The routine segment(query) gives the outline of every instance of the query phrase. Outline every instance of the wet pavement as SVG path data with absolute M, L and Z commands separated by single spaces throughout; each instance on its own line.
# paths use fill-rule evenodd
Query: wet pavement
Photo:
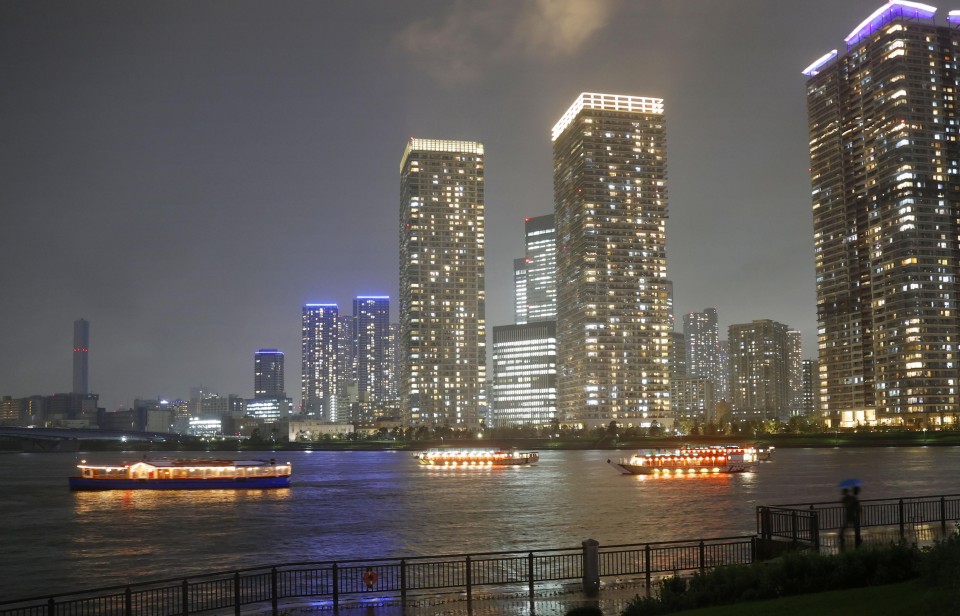
M 580 583 L 547 591 L 538 590 L 536 597 L 532 600 L 522 591 L 480 595 L 468 602 L 464 593 L 441 594 L 428 596 L 408 597 L 405 605 L 395 596 L 373 597 L 354 596 L 341 602 L 335 611 L 331 601 L 304 601 L 280 605 L 280 614 L 287 616 L 304 616 L 330 614 L 341 616 L 562 616 L 576 607 L 591 606 L 599 607 L 605 616 L 618 615 L 637 595 L 645 593 L 645 586 L 642 581 L 632 581 L 604 583 L 596 597 L 588 597 L 582 592 Z M 269 609 L 258 613 L 269 613 Z

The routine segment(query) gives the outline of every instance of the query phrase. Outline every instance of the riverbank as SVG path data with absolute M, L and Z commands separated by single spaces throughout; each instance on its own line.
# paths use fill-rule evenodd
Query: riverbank
M 96 451 L 149 451 L 153 450 L 208 451 L 419 451 L 430 448 L 468 448 L 491 447 L 536 451 L 616 450 L 625 451 L 644 449 L 674 449 L 684 445 L 742 444 L 747 443 L 778 448 L 831 448 L 960 446 L 960 431 L 839 431 L 819 434 L 765 434 L 753 437 L 745 436 L 706 436 L 615 438 L 606 437 L 599 439 L 589 436 L 573 436 L 557 438 L 435 439 L 413 440 L 374 439 L 364 440 L 328 440 L 290 443 L 254 442 L 233 439 L 214 441 L 202 439 L 191 439 L 176 443 L 169 441 L 163 443 L 103 441 L 85 441 L 82 449 Z M 19 450 L 21 445 L 15 439 L 0 439 L 0 449 Z

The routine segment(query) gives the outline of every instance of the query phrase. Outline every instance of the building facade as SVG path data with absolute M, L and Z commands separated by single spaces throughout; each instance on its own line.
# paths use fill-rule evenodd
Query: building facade
M 818 322 L 819 404 L 828 425 L 835 427 L 878 423 L 918 427 L 953 422 L 957 407 L 957 348 L 960 326 L 957 316 L 958 231 L 958 205 L 960 201 L 960 146 L 957 139 L 957 105 L 960 14 L 947 15 L 947 25 L 936 25 L 935 8 L 914 2 L 892 0 L 872 14 L 845 38 L 845 50 L 826 54 L 806 69 Z
M 712 413 L 712 404 L 725 396 L 728 370 L 721 353 L 718 314 L 716 308 L 711 307 L 699 312 L 692 312 L 684 315 L 683 321 L 684 341 L 686 347 L 687 377 L 694 379 L 706 379 L 711 383 L 711 387 L 699 387 L 691 391 L 709 392 L 710 400 L 688 400 L 687 405 L 704 410 L 703 414 Z
M 390 400 L 390 381 L 393 377 L 393 357 L 391 348 L 390 329 L 389 298 L 385 296 L 358 296 L 353 301 L 354 336 L 357 371 L 357 386 L 359 399 L 360 421 L 370 421 L 377 417 L 386 415 Z
M 526 256 L 522 258 L 514 259 L 513 263 L 514 285 L 514 324 L 523 324 L 527 322 L 527 298 L 528 268 Z
M 670 325 L 668 311 L 666 257 L 667 188 L 666 183 L 666 135 L 663 99 L 604 94 L 582 93 L 553 128 L 554 192 L 557 241 L 558 407 L 564 421 L 591 427 L 615 421 L 634 426 L 647 416 L 667 416 L 670 411 L 668 363 Z
M 493 427 L 528 425 L 539 427 L 550 426 L 556 417 L 557 346 L 555 321 L 541 321 L 532 323 L 493 327 L 493 370 L 494 376 L 491 398 Z
M 337 304 L 308 304 L 303 307 L 302 316 L 302 362 L 301 397 L 302 413 L 309 418 L 327 421 L 336 421 L 339 378 L 338 374 L 340 327 L 339 311 Z
M 788 326 L 771 320 L 756 320 L 746 324 L 734 324 L 729 326 L 729 342 L 731 369 L 731 401 L 735 418 L 765 421 L 770 420 L 787 421 L 791 409 L 790 380 L 790 358 Z
M 254 353 L 254 399 L 261 399 L 281 397 L 285 397 L 284 364 L 284 353 L 275 349 L 260 349 Z
M 448 425 L 452 427 L 477 427 L 486 408 L 485 394 L 486 372 L 484 166 L 484 147 L 478 142 L 411 138 L 401 158 L 400 257 L 400 346 L 402 350 L 400 392 L 404 419 L 411 425 Z
M 529 217 L 525 219 L 526 261 L 527 265 L 526 282 L 526 322 L 555 321 L 557 313 L 556 284 L 556 239 L 555 216 L 551 214 L 537 217 Z

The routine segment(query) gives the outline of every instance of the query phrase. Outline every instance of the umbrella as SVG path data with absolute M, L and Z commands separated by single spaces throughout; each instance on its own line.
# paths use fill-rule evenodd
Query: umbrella
M 861 480 L 854 478 L 848 478 L 840 482 L 837 487 L 842 489 L 846 489 L 863 486 Z

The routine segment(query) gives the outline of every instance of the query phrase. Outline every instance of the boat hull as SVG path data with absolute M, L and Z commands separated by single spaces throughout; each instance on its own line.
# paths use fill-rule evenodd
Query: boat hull
M 483 467 L 525 466 L 534 464 L 538 461 L 538 457 L 531 457 L 527 458 L 501 460 L 486 462 L 474 462 L 466 460 L 435 460 L 419 458 L 419 464 L 427 466 L 436 466 L 440 467 L 456 465 L 457 466 L 469 466 L 473 465 Z
M 77 477 L 68 477 L 70 489 L 74 491 L 138 490 L 226 490 L 249 489 L 277 489 L 290 487 L 290 476 L 235 478 L 181 479 L 104 479 Z
M 703 467 L 663 467 L 655 468 L 650 466 L 636 465 L 623 462 L 617 463 L 612 461 L 611 464 L 621 469 L 627 473 L 637 475 L 652 475 L 675 476 L 689 475 L 691 476 L 713 474 L 723 474 L 749 472 L 752 468 L 746 465 L 731 465 Z

